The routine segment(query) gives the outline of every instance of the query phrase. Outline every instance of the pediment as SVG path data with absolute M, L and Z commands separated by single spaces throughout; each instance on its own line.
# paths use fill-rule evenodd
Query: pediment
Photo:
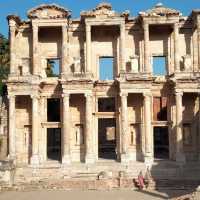
M 144 12 L 140 12 L 140 16 L 147 16 L 152 17 L 159 16 L 157 17 L 162 16 L 179 16 L 182 14 L 179 11 L 171 8 L 168 8 L 162 5 L 164 4 L 161 3 L 159 3 L 151 9 L 148 10 Z
M 85 11 L 81 12 L 81 17 L 85 18 L 86 17 L 102 18 L 115 17 L 120 17 L 125 16 L 123 17 L 128 17 L 129 13 L 128 11 L 124 13 L 116 13 L 113 9 L 112 11 L 112 7 L 111 4 L 107 3 L 101 3 L 97 5 L 94 9 L 89 11 Z
M 39 6 L 30 10 L 29 10 L 27 14 L 28 18 L 33 19 L 37 18 L 40 19 L 49 19 L 62 18 L 66 18 L 70 17 L 71 13 L 72 12 L 68 10 L 55 4 L 43 4 Z

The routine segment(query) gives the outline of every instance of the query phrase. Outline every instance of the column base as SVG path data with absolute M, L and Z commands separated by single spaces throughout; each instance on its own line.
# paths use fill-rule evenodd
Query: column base
M 186 163 L 186 159 L 184 154 L 182 153 L 176 153 L 176 162 L 183 163 L 183 164 Z
M 62 158 L 62 163 L 63 165 L 67 165 L 71 164 L 71 159 L 70 155 L 64 155 Z
M 146 153 L 146 155 L 144 157 L 144 161 L 147 167 L 151 166 L 153 164 L 153 160 L 154 160 L 151 153 Z
M 36 166 L 40 164 L 40 162 L 39 155 L 33 155 L 30 160 L 31 165 L 32 165 Z
M 85 163 L 88 164 L 94 164 L 95 162 L 95 156 L 91 154 L 87 154 L 89 155 L 86 155 L 85 159 Z
M 121 157 L 121 163 L 129 163 L 129 157 L 128 153 L 122 153 L 120 159 Z

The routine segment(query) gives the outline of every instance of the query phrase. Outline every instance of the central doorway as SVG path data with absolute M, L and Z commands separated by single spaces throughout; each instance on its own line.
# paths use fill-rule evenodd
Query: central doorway
M 47 158 L 50 160 L 55 160 L 60 161 L 61 159 L 61 129 L 59 128 L 48 128 L 47 131 Z
M 99 118 L 98 121 L 98 155 L 99 159 L 107 159 L 114 160 L 117 158 L 116 153 L 116 119 L 114 118 Z
M 159 159 L 169 159 L 169 140 L 168 127 L 154 127 L 154 158 Z

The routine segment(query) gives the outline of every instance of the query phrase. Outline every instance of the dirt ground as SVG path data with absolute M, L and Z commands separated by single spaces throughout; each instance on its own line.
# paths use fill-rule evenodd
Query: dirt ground
M 177 197 L 179 196 L 178 192 L 175 191 L 171 192 L 159 192 L 149 191 L 145 190 L 145 191 L 127 190 L 123 190 L 101 191 L 81 191 L 77 190 L 69 191 L 48 191 L 42 190 L 44 191 L 19 192 L 12 192 L 14 191 L 4 192 L 0 193 L 0 200 L 53 200 L 85 200 L 135 200 L 154 200 L 169 199 L 172 197 Z

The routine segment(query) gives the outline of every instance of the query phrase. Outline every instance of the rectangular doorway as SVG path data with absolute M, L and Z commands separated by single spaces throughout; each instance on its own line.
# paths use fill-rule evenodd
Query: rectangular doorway
M 59 128 L 47 128 L 47 158 L 50 160 L 55 160 L 60 161 L 61 159 L 61 129 Z
M 99 159 L 107 159 L 114 160 L 117 158 L 116 153 L 116 119 L 114 118 L 102 118 L 98 119 L 98 155 Z
M 154 127 L 154 158 L 157 159 L 169 159 L 169 140 L 168 127 Z

